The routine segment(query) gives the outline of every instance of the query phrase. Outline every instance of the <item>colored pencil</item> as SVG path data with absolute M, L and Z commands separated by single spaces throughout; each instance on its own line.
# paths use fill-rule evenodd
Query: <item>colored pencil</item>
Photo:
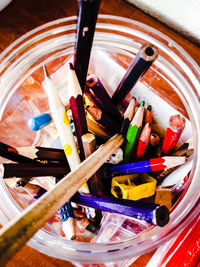
M 189 158 L 193 153 L 194 152 L 194 148 L 193 137 L 191 138 L 184 143 L 179 149 L 172 153 L 172 156 L 186 156 L 184 157 Z M 157 175 L 157 179 L 163 179 L 173 172 L 176 168 L 177 167 L 173 167 L 171 168 L 170 168 L 161 172 Z
M 52 82 L 45 66 L 44 65 L 45 82 L 43 86 L 47 94 L 49 102 L 49 107 L 56 127 L 64 149 L 64 152 L 66 156 L 71 170 L 73 170 L 77 168 L 81 162 L 79 157 L 74 138 L 73 134 L 71 130 L 70 125 L 65 108 L 59 96 L 57 91 Z M 73 216 L 72 218 L 63 222 L 63 230 L 65 234 L 68 239 L 75 239 L 76 232 L 75 223 L 74 221 L 73 223 Z M 68 235 L 71 234 L 71 236 Z
M 20 163 L 16 164 L 8 163 L 2 163 L 4 164 L 0 164 L 0 167 L 3 174 L 2 175 L 3 178 L 18 177 L 22 177 L 24 178 L 30 176 L 34 177 L 51 176 L 63 176 L 70 172 L 70 168 L 66 164 L 62 166 L 59 164 L 45 165 L 37 166 L 33 164 L 29 163 Z
M 9 151 L 22 155 L 35 160 L 45 160 L 54 161 L 65 162 L 67 165 L 68 163 L 63 149 L 50 148 L 46 147 L 41 147 L 38 146 L 34 147 L 24 147 L 8 148 Z
M 49 104 L 51 112 L 54 118 L 54 121 L 63 145 L 65 153 L 69 163 L 70 169 L 73 170 L 79 166 L 81 162 L 80 158 L 77 151 L 73 135 L 69 122 L 65 108 L 60 99 L 55 87 L 54 87 L 52 82 L 49 77 L 48 73 L 45 67 L 44 68 L 46 79 L 46 86 L 49 86 L 46 90 L 49 100 Z M 83 101 L 81 92 L 79 84 L 74 71 L 71 63 L 70 65 L 69 76 L 69 80 L 70 88 L 75 88 L 71 91 L 73 95 L 69 100 L 74 120 L 76 131 L 78 128 L 77 135 L 79 136 L 80 142 L 79 144 L 82 144 L 81 136 L 87 131 L 87 124 L 85 119 L 85 115 L 84 108 L 82 114 L 81 108 L 83 105 Z M 80 192 L 89 193 L 89 189 L 87 183 L 83 185 L 83 187 L 79 189 Z M 82 155 L 82 159 L 86 158 L 85 157 L 84 152 L 82 145 L 82 150 L 79 146 L 80 152 L 84 153 Z M 90 211 L 88 208 L 87 212 L 89 213 Z M 80 107 L 80 113 L 78 110 Z M 65 233 L 69 233 L 66 230 Z
M 185 127 L 185 118 L 179 115 L 180 114 L 176 115 L 170 116 L 169 123 L 166 130 L 164 139 L 162 147 L 162 152 L 165 153 L 166 153 L 171 150 L 175 147 L 181 135 L 183 130 Z
M 93 120 L 91 120 L 87 115 L 86 119 L 88 127 L 88 130 L 93 133 L 98 137 L 104 140 L 108 140 L 112 135 L 110 133 L 100 126 Z M 72 125 L 70 120 L 70 125 L 72 129 Z M 68 115 L 68 110 L 67 113 Z M 72 131 L 73 133 L 73 128 Z
M 151 132 L 152 113 L 151 109 L 151 105 L 148 105 L 147 109 L 146 109 L 144 121 L 145 123 L 144 128 L 143 128 L 138 141 L 137 149 L 136 153 L 136 157 L 141 159 L 143 156 L 146 150 L 150 140 Z
M 154 147 L 158 145 L 160 141 L 160 136 L 157 134 L 153 132 L 152 134 L 151 132 L 150 138 L 150 142 L 151 146 L 155 146 Z
M 123 162 L 126 163 L 130 161 L 133 151 L 135 145 L 142 126 L 144 113 L 144 106 L 145 102 L 143 101 L 142 101 L 131 122 L 128 129 L 125 141 L 124 148 L 124 157 Z
M 145 117 L 144 122 L 147 123 L 151 124 L 152 122 L 152 109 L 151 105 L 148 105 L 145 113 Z
M 72 111 L 73 119 L 75 127 L 76 135 L 78 142 L 80 153 L 80 158 L 82 162 L 85 158 L 85 156 L 81 137 L 88 132 L 88 130 L 85 112 L 82 92 L 75 72 L 72 63 L 69 63 L 68 79 L 69 83 L 69 94 L 70 96 L 69 100 L 71 111 Z
M 160 171 L 184 164 L 186 161 L 186 157 L 168 156 L 165 157 L 155 158 L 148 160 L 137 162 L 130 163 L 112 166 L 111 167 L 107 167 L 105 171 L 105 177 L 110 177 L 123 175 L 137 173 L 149 172 Z
M 102 109 L 102 104 L 96 97 L 92 91 L 89 87 L 85 86 L 84 93 L 86 97 L 87 97 L 90 102 L 91 105 L 91 103 L 95 105 L 94 106 L 99 108 Z M 86 82 L 87 84 L 87 81 Z
M 41 163 L 37 161 L 32 159 L 19 154 L 17 154 L 11 151 L 8 151 L 8 149 L 4 148 L 3 149 L 1 145 L 0 147 L 0 156 L 15 162 L 22 163 L 31 163 L 36 165 L 40 165 Z
M 106 113 L 116 122 L 120 124 L 122 123 L 122 117 L 119 111 L 115 105 L 113 104 L 109 95 L 99 79 L 95 74 L 91 74 L 87 76 L 86 85 L 86 89 L 87 87 L 90 91 L 91 92 L 92 91 L 94 98 L 92 98 L 98 100 L 98 102 L 94 103 L 99 108 Z
M 123 199 L 113 198 L 106 196 L 98 196 L 87 194 L 80 194 L 76 193 L 71 199 L 72 201 L 80 204 L 89 206 L 104 211 L 121 214 L 135 218 L 140 220 L 144 220 L 154 225 L 163 226 L 167 224 L 169 220 L 169 212 L 168 210 L 165 206 L 161 205 L 157 205 L 152 203 L 147 203 L 137 202 L 129 200 Z
M 146 123 L 141 133 L 139 138 L 137 147 L 136 156 L 139 159 L 141 159 L 143 156 L 148 145 L 151 133 L 151 127 L 150 123 Z
M 157 133 L 153 132 L 152 132 L 150 136 L 149 143 L 145 152 L 144 156 L 145 158 L 156 157 L 160 157 L 161 155 L 160 137 Z
M 114 121 L 104 112 L 98 108 L 93 107 L 89 106 L 86 106 L 86 109 L 92 117 L 97 123 L 103 127 L 105 127 L 109 132 L 114 134 L 115 133 L 119 132 L 120 128 L 120 126 Z
M 141 48 L 132 62 L 129 67 L 121 81 L 117 88 L 112 97 L 112 100 L 114 104 L 118 104 L 123 101 L 123 100 L 126 96 L 131 90 L 137 82 L 145 73 L 150 67 L 156 58 L 157 58 L 158 54 L 157 48 L 150 44 L 146 44 L 141 47 Z
M 98 123 L 91 119 L 87 116 L 86 117 L 86 118 L 88 126 L 88 130 L 93 133 L 95 134 L 95 136 L 107 141 L 112 136 L 111 133 L 110 133 L 105 129 L 99 125 L 98 124 Z
M 61 140 L 62 146 L 63 144 L 65 154 L 67 158 L 71 170 L 75 169 L 80 163 L 80 159 L 77 150 L 73 134 L 71 130 L 68 118 L 66 112 L 65 108 L 52 82 L 45 66 L 44 65 L 45 80 L 44 89 L 46 92 L 48 97 L 49 103 L 49 107 L 56 127 Z
M 33 131 L 37 131 L 43 128 L 49 124 L 51 123 L 52 119 L 49 113 L 43 113 L 41 114 L 30 119 L 29 119 L 28 123 L 28 127 Z
M 59 208 L 63 206 L 65 202 L 70 200 L 70 199 L 83 184 L 98 170 L 117 148 L 121 146 L 123 142 L 123 138 L 121 134 L 117 134 L 108 141 L 83 162 L 81 164 L 76 170 L 72 171 L 51 189 L 31 205 L 20 213 L 17 218 L 15 218 L 5 226 L 0 229 L 0 261 L 2 265 L 5 265 L 14 254 L 18 252 L 33 235 L 52 217 Z
M 125 112 L 123 117 L 123 121 L 120 132 L 125 137 L 127 133 L 128 129 L 129 126 L 131 121 L 132 121 L 135 111 L 136 101 L 137 100 L 133 97 L 130 102 Z
M 84 92 L 84 90 L 90 56 L 93 40 L 96 24 L 99 8 L 100 4 L 100 0 L 93 0 L 95 1 L 87 0 L 78 0 L 78 15 L 76 35 L 75 51 L 74 64 L 76 74 L 79 81 L 80 86 L 83 92 Z
M 2 148 L 8 150 L 8 148 L 12 148 L 13 147 L 5 143 L 1 142 L 0 143 L 0 148 Z

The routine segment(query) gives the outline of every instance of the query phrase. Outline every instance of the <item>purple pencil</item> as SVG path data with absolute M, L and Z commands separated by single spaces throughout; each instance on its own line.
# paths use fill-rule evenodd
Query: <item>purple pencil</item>
M 104 87 L 101 82 L 95 74 L 91 74 L 87 76 L 86 84 L 86 88 L 93 92 L 94 98 L 95 96 L 96 101 L 98 101 L 97 106 L 98 107 L 106 113 L 109 114 L 110 117 L 118 123 L 121 124 L 123 119 L 119 111 L 115 105 L 113 104 L 109 95 Z
M 158 205 L 151 203 L 147 203 L 137 202 L 129 200 L 115 198 L 104 196 L 98 196 L 87 194 L 82 194 L 76 193 L 71 199 L 73 202 L 91 207 L 104 211 L 121 214 L 123 215 L 132 217 L 140 220 L 144 220 L 154 225 L 163 226 L 167 224 L 169 220 L 169 211 L 166 206 L 162 205 Z

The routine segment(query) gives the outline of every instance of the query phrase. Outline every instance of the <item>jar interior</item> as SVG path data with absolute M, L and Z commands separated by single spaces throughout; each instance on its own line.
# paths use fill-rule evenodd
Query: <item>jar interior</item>
M 53 80 L 62 99 L 66 105 L 65 95 L 67 91 L 67 72 L 66 63 L 73 59 L 75 34 L 73 29 L 75 24 L 73 22 L 70 29 L 61 24 L 59 28 L 57 25 L 49 26 L 45 34 L 40 31 L 33 34 L 33 42 L 28 41 L 21 51 L 17 49 L 14 59 L 10 60 L 4 71 L 3 75 L 8 74 L 6 92 L 1 103 L 0 141 L 14 147 L 39 146 L 49 147 L 53 146 L 61 148 L 54 124 L 54 122 L 39 131 L 35 132 L 30 130 L 27 124 L 29 119 L 42 113 L 49 112 L 48 99 L 42 85 L 44 78 L 42 65 L 45 64 Z M 170 115 L 182 114 L 186 119 L 186 127 L 180 139 L 179 146 L 188 140 L 193 134 L 194 127 L 191 126 L 192 111 L 189 105 L 187 96 L 184 92 L 183 88 L 188 82 L 180 66 L 170 53 L 170 46 L 161 49 L 160 40 L 155 40 L 144 32 L 142 37 L 138 28 L 123 32 L 123 26 L 113 24 L 110 30 L 101 20 L 97 27 L 90 60 L 89 73 L 95 73 L 100 79 L 110 96 L 117 87 L 129 65 L 142 45 L 147 42 L 151 42 L 158 46 L 159 56 L 148 71 L 143 76 L 127 97 L 128 102 L 134 95 L 138 102 L 145 100 L 145 106 L 152 105 L 152 129 L 163 138 Z M 83 229 L 83 225 L 78 227 L 78 241 L 66 241 L 63 234 L 58 213 L 49 220 L 41 231 L 50 236 L 49 247 L 53 241 L 66 243 L 70 248 L 70 244 L 87 243 L 113 244 L 117 247 L 126 247 L 121 243 L 128 241 L 127 245 L 136 239 L 142 242 L 152 231 L 155 235 L 158 227 L 153 226 L 146 222 L 130 218 L 117 214 L 113 214 L 105 212 L 101 222 L 101 227 L 96 235 Z M 16 182 L 16 178 L 1 180 L 1 184 L 6 196 L 3 201 L 10 207 L 11 213 L 3 211 L 5 218 L 9 220 L 13 217 L 13 213 L 18 213 L 32 203 L 34 197 L 24 188 L 17 188 L 12 185 Z M 191 174 L 171 209 L 172 218 L 169 224 L 173 224 L 173 212 L 176 212 L 176 208 L 181 205 L 184 194 L 190 185 L 193 178 Z M 54 186 L 55 182 L 54 177 L 39 177 L 33 179 L 31 183 L 36 184 L 48 189 Z M 56 252 L 48 251 L 44 249 L 45 253 L 56 256 Z M 1 163 L 10 162 L 1 157 Z M 65 255 L 60 257 L 67 260 L 69 256 Z

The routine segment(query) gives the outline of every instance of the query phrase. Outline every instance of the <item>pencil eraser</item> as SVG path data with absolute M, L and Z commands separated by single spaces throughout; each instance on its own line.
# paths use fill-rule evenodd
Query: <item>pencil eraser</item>
M 31 118 L 28 122 L 28 127 L 33 131 L 37 131 L 48 125 L 52 120 L 51 116 L 47 113 L 42 113 L 44 114 L 41 114 L 33 118 Z

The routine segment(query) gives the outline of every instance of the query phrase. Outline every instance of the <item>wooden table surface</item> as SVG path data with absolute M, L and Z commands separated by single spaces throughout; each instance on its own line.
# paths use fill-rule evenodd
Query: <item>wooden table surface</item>
M 76 15 L 77 5 L 77 0 L 71 0 L 13 0 L 10 5 L 0 12 L 0 52 L 1 52 L 16 39 L 22 35 L 38 26 L 53 20 L 73 15 Z M 198 47 L 182 37 L 177 33 L 167 27 L 126 2 L 121 0 L 102 0 L 100 9 L 100 13 L 116 15 L 134 19 L 155 28 L 170 37 L 186 50 L 195 61 L 200 65 L 200 51 Z M 23 246 L 25 247 L 13 257 L 7 265 L 8 267 L 15 266 L 30 266 L 28 267 L 37 266 L 75 266 L 68 262 L 49 257 L 27 246 Z M 130 266 L 145 266 L 153 253 L 151 252 L 142 256 L 134 263 Z

